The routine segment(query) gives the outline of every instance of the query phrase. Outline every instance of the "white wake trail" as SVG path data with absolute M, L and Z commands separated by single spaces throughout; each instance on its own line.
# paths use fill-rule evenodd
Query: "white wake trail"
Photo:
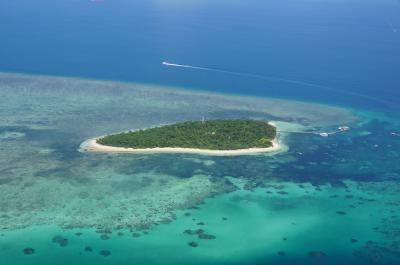
M 170 63 L 163 61 L 162 64 L 168 66 L 179 67 L 188 68 L 192 68 L 188 65 L 185 65 Z
M 204 67 L 200 67 L 196 66 L 186 65 L 171 63 L 163 61 L 162 64 L 166 66 L 178 67 L 183 68 L 196 69 L 200 70 L 213 71 L 219 71 L 216 69 Z
M 238 72 L 215 68 L 195 66 L 189 65 L 177 64 L 163 61 L 162 64 L 166 66 L 183 68 L 190 69 L 207 71 L 227 74 L 246 77 L 261 79 L 270 81 L 283 82 L 303 86 L 317 88 L 342 94 L 350 96 L 363 98 L 369 100 L 392 107 L 397 105 L 395 103 L 370 96 L 357 93 L 341 89 L 334 88 L 327 86 L 317 84 L 303 81 L 299 80 L 289 79 L 272 76 L 262 75 L 243 72 Z

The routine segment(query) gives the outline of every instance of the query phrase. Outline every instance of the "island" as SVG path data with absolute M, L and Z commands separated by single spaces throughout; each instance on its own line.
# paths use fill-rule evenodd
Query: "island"
M 265 152 L 275 151 L 279 149 L 279 145 L 276 139 L 277 135 L 277 131 L 275 126 L 267 121 L 262 120 L 240 119 L 214 119 L 216 120 L 188 121 L 151 128 L 112 134 L 87 140 L 80 147 L 80 151 L 85 152 L 114 152 L 121 153 L 126 152 L 141 153 L 145 152 L 168 153 L 192 153 L 212 155 L 238 155 Z

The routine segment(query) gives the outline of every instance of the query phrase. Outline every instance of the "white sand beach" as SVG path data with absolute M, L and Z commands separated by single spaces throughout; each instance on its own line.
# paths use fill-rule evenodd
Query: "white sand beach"
M 159 148 L 150 148 L 142 149 L 128 148 L 107 146 L 97 143 L 97 138 L 93 138 L 83 142 L 80 146 L 79 151 L 82 152 L 107 153 L 185 153 L 205 155 L 224 156 L 231 156 L 248 155 L 267 152 L 273 152 L 281 150 L 281 146 L 275 138 L 272 142 L 273 146 L 266 148 L 254 148 L 231 150 L 210 150 L 206 149 L 184 148 L 173 147 Z

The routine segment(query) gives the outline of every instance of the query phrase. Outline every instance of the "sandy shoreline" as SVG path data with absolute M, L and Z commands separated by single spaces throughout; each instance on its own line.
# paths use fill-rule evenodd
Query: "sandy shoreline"
M 117 147 L 107 146 L 97 143 L 97 138 L 93 138 L 87 140 L 80 145 L 79 152 L 105 153 L 178 153 L 199 154 L 203 155 L 226 156 L 230 156 L 247 155 L 261 153 L 270 152 L 274 152 L 280 150 L 281 146 L 278 142 L 276 138 L 272 141 L 273 145 L 272 147 L 264 148 L 255 148 L 232 150 L 210 150 L 206 149 L 184 148 L 169 147 L 163 148 L 152 148 L 140 149 Z

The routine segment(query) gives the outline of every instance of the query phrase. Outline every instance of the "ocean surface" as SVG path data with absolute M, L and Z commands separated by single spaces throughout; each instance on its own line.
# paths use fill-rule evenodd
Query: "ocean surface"
M 348 0 L 291 0 L 279 1 L 252 0 L 248 1 L 230 0 L 215 1 L 207 0 L 152 0 L 144 1 L 122 0 L 63 0 L 59 1 L 45 0 L 30 1 L 26 0 L 4 1 L 0 2 L 0 71 L 6 71 L 118 80 L 178 86 L 223 92 L 292 98 L 315 101 L 334 102 L 371 107 L 381 106 L 384 100 L 395 105 L 400 103 L 399 81 L 400 57 L 400 3 L 396 0 Z M 236 72 L 247 73 L 293 80 L 324 86 L 330 89 L 213 72 L 164 67 L 162 61 L 196 66 L 217 68 Z
M 0 265 L 135 264 L 214 264 L 260 265 L 313 264 L 400 265 L 400 3 L 394 0 L 286 0 L 282 1 L 196 0 L 90 0 L 51 1 L 47 0 L 0 0 Z M 279 131 L 278 139 L 284 148 L 280 152 L 246 156 L 226 157 L 180 154 L 91 154 L 77 152 L 81 143 L 89 138 L 110 133 L 202 118 L 249 118 L 275 121 Z M 350 131 L 322 137 L 318 133 L 335 131 L 342 125 L 350 126 Z

